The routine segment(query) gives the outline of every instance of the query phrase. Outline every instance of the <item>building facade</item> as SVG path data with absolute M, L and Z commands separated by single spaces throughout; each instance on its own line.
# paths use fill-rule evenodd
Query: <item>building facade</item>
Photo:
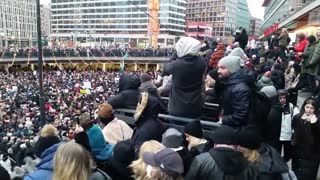
M 320 24 L 320 0 L 264 0 L 262 6 L 265 7 L 264 20 L 261 27 L 261 34 L 260 38 L 267 37 L 271 36 L 272 33 L 282 28 L 287 28 L 292 35 L 291 38 L 293 41 L 295 38 L 294 34 L 300 32 L 304 32 L 307 34 L 314 34 L 320 29 L 318 25 Z
M 192 37 L 199 40 L 202 43 L 208 39 L 211 39 L 212 37 L 212 29 L 211 25 L 207 24 L 208 23 L 198 22 L 189 22 L 188 21 L 186 30 L 186 34 L 188 37 Z
M 37 34 L 36 21 L 36 0 L 1 0 L 0 3 L 0 46 L 20 46 L 18 47 L 25 46 L 32 46 L 36 41 Z
M 237 28 L 241 26 L 249 30 L 250 19 L 250 15 L 246 0 L 189 0 L 186 13 L 186 17 L 187 21 L 194 22 L 203 22 L 212 25 L 213 35 L 214 38 L 220 38 L 228 41 L 232 39 L 232 32 Z
M 250 25 L 250 30 L 249 35 L 250 37 L 255 39 L 259 38 L 260 34 L 260 30 L 262 22 L 262 20 L 258 18 L 252 17 L 251 16 Z
M 41 8 L 41 33 L 42 37 L 48 37 L 50 35 L 51 31 L 51 6 L 49 5 L 41 5 L 40 10 Z
M 56 43 L 64 44 L 67 42 L 76 45 L 125 45 L 133 47 L 150 47 L 150 34 L 148 34 L 148 26 L 150 19 L 147 14 L 150 1 L 142 0 L 129 1 L 127 0 L 107 0 L 109 1 L 93 0 L 89 1 L 83 0 L 51 0 L 51 7 L 52 12 L 51 19 L 51 27 L 52 33 L 49 37 Z M 161 24 L 157 38 L 158 44 L 162 46 L 169 45 L 173 45 L 178 36 L 184 34 L 185 30 L 185 20 L 186 0 L 161 0 L 157 18 Z

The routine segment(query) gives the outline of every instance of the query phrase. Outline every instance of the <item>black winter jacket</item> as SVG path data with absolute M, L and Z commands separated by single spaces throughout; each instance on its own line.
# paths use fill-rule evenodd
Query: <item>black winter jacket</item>
M 226 148 L 213 148 L 208 153 L 204 153 L 197 156 L 192 163 L 189 171 L 185 177 L 185 180 L 213 180 L 211 179 L 218 180 L 226 180 L 224 179 L 233 180 L 256 180 L 257 176 L 255 168 L 251 165 L 241 152 Z
M 136 151 L 145 141 L 154 140 L 161 142 L 162 140 L 162 135 L 165 131 L 165 127 L 164 126 L 158 119 L 158 114 L 163 111 L 163 108 L 161 100 L 160 100 L 158 95 L 154 93 L 149 93 L 149 95 L 147 105 L 142 114 L 140 118 L 135 122 L 136 126 L 134 130 L 132 138 L 131 138 L 134 144 Z
M 235 73 L 229 78 L 225 84 L 225 90 L 223 102 L 223 116 L 222 123 L 229 126 L 234 127 L 242 127 L 246 125 L 248 120 L 249 112 L 251 89 L 250 90 L 251 79 L 248 73 L 245 69 L 242 69 Z
M 294 116 L 292 123 L 292 128 L 294 132 L 292 136 L 293 152 L 293 158 L 299 158 L 309 160 L 313 160 L 320 159 L 320 121 L 319 116 L 316 123 L 313 123 L 307 122 L 300 117 L 303 115 L 298 114 Z
M 204 98 L 202 98 L 202 94 L 204 89 L 204 76 L 206 69 L 206 62 L 204 58 L 200 56 L 191 56 L 187 55 L 182 58 L 165 65 L 164 70 L 164 74 L 173 74 L 172 81 L 172 85 L 170 93 L 170 98 L 168 108 L 169 114 L 177 116 L 187 117 L 194 118 L 200 116 L 203 105 Z
M 109 104 L 114 108 L 112 109 L 125 108 L 132 109 L 136 109 L 136 105 L 137 106 L 140 93 L 138 88 L 139 88 L 141 83 L 139 77 L 135 75 L 127 74 L 123 74 L 120 79 L 119 84 L 119 94 L 107 100 Z

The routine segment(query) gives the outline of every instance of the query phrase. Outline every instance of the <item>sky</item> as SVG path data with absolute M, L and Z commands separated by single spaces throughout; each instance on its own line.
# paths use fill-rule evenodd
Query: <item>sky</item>
M 263 1 L 265 0 L 247 0 L 247 1 L 251 15 L 252 16 L 263 20 L 264 12 L 264 7 L 262 7 Z
M 264 12 L 264 8 L 262 6 L 263 0 L 247 0 L 250 12 L 253 17 L 257 17 L 258 18 L 263 19 Z M 51 0 L 41 0 L 39 1 L 43 4 L 49 4 Z

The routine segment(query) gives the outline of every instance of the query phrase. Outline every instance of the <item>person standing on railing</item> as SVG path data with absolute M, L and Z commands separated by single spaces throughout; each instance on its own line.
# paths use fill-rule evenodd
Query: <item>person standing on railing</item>
M 170 115 L 177 116 L 192 118 L 196 118 L 200 116 L 203 104 L 203 100 L 202 96 L 204 89 L 204 80 L 206 68 L 206 62 L 204 58 L 199 55 L 201 45 L 200 41 L 190 37 L 183 37 L 177 42 L 176 47 L 178 59 L 177 60 L 165 65 L 164 70 L 165 75 L 172 74 L 172 84 L 168 109 Z

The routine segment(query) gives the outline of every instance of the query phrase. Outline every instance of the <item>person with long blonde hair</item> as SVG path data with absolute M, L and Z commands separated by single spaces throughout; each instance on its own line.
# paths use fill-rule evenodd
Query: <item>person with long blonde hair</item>
M 139 151 L 139 157 L 137 160 L 133 161 L 131 165 L 130 166 L 132 169 L 134 174 L 134 178 L 137 180 L 143 180 L 147 178 L 147 172 L 146 170 L 147 166 L 144 162 L 143 160 L 143 156 L 145 152 L 156 152 L 160 150 L 165 148 L 162 144 L 157 141 L 151 140 L 149 141 L 147 141 L 142 144 Z
M 87 151 L 80 145 L 74 142 L 70 142 L 68 143 L 62 144 L 58 149 L 54 157 L 54 165 L 53 180 L 88 180 L 90 175 L 91 175 L 91 162 L 92 162 L 90 153 Z

